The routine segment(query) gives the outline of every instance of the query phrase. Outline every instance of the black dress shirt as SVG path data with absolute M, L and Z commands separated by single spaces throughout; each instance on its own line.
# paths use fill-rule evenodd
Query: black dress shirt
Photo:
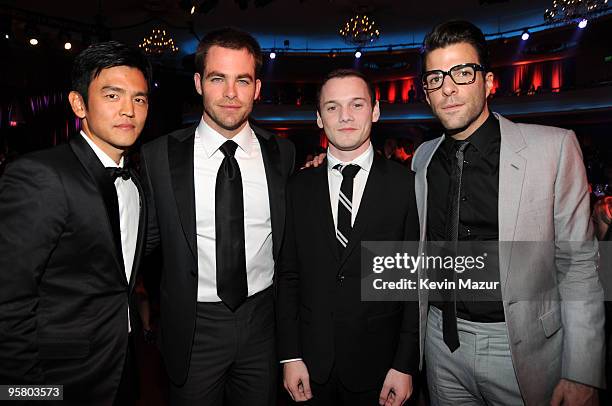
M 465 140 L 470 141 L 465 153 L 461 185 L 461 198 L 459 220 L 459 241 L 499 241 L 498 220 L 499 167 L 501 136 L 499 122 L 491 112 L 488 119 L 470 136 Z M 450 204 L 450 183 L 451 169 L 455 159 L 453 155 L 455 139 L 447 136 L 435 153 L 429 165 L 427 174 L 428 192 L 427 234 L 430 241 L 446 241 L 446 221 L 448 208 Z M 482 301 L 457 300 L 457 315 L 461 318 L 478 322 L 496 322 L 505 321 L 499 288 L 497 291 L 483 291 L 477 292 Z M 486 271 L 494 273 L 486 278 L 491 281 L 500 281 L 497 251 L 493 252 L 489 251 L 487 264 L 495 264 L 495 266 L 487 266 Z

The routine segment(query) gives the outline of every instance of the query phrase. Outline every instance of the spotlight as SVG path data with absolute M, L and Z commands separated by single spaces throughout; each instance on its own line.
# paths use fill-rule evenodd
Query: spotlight
M 40 30 L 39 32 L 38 28 L 31 24 L 27 24 L 25 28 L 25 34 L 27 39 L 30 44 L 30 45 L 35 46 L 39 44 L 39 40 L 38 39 L 40 35 Z
M 357 59 L 361 58 L 362 54 L 363 53 L 359 50 L 357 50 L 354 55 Z
M 195 5 L 191 7 L 190 14 L 193 15 L 195 13 L 196 7 Z
M 0 34 L 1 32 L 3 38 L 7 40 L 11 39 L 12 33 L 12 21 L 10 16 L 2 15 L 4 16 L 0 16 Z
M 583 18 L 583 20 L 582 18 L 578 24 L 578 26 L 580 29 L 584 29 L 587 26 L 588 22 L 588 20 Z
M 530 36 L 530 34 L 528 30 L 524 30 L 521 36 L 521 39 L 524 41 L 528 40 Z
M 64 49 L 67 50 L 71 50 L 72 48 L 71 38 L 70 34 L 69 34 L 63 30 L 58 35 L 60 43 L 64 43 Z
M 273 50 L 269 55 L 270 59 L 274 59 L 276 58 L 276 54 Z

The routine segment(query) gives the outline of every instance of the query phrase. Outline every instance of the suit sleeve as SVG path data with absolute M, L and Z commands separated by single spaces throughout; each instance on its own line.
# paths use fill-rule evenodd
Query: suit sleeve
M 62 182 L 52 168 L 29 159 L 21 159 L 10 165 L 5 173 L 0 179 L 0 217 L 2 224 L 0 233 L 0 383 L 43 383 L 44 377 L 38 360 L 37 327 L 36 309 L 39 301 L 38 286 L 44 274 L 46 264 L 63 230 L 67 208 L 66 198 Z
M 403 302 L 403 315 L 398 344 L 392 367 L 401 372 L 410 374 L 414 376 L 418 373 L 420 357 L 419 350 L 419 305 L 417 300 L 413 300 Z M 411 173 L 405 188 L 398 189 L 403 193 L 408 193 L 406 215 L 404 221 L 404 240 L 408 242 L 418 242 L 420 230 L 414 190 L 414 177 Z M 408 254 L 416 255 L 416 252 Z
M 590 219 L 590 204 L 586 174 L 579 145 L 573 132 L 569 131 L 564 136 L 561 147 L 555 184 L 554 209 L 555 244 L 555 259 L 558 275 L 559 291 L 562 299 L 561 306 L 561 315 L 564 334 L 562 364 L 562 378 L 601 388 L 604 380 L 604 319 L 603 292 L 597 273 L 597 251 Z
M 295 237 L 295 230 L 293 200 L 293 194 L 290 182 L 287 188 L 287 199 L 286 220 L 284 238 L 276 270 L 278 274 L 277 283 L 277 329 L 278 354 L 279 360 L 288 360 L 302 357 L 299 329 L 299 277 L 297 251 Z
M 145 248 L 145 256 L 149 254 L 159 246 L 160 242 L 160 236 L 157 218 L 157 214 L 155 202 L 153 194 L 152 183 L 150 177 L 150 172 L 148 165 L 146 149 L 143 147 L 140 154 L 141 158 L 140 175 L 143 185 L 143 191 L 147 209 Z

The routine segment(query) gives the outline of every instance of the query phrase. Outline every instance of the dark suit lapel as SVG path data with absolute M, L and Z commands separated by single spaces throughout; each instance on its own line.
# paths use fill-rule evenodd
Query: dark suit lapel
M 130 293 L 132 292 L 137 274 L 140 264 L 140 258 L 143 246 L 145 234 L 145 219 L 147 218 L 146 207 L 144 203 L 144 193 L 139 179 L 136 173 L 136 171 L 130 168 L 132 179 L 138 190 L 139 194 L 139 218 L 137 239 L 132 270 L 130 275 L 129 288 Z
M 317 179 L 315 183 L 315 189 L 313 195 L 318 214 L 317 218 L 321 220 L 315 222 L 321 227 L 322 233 L 328 237 L 328 243 L 327 245 L 330 249 L 334 258 L 338 261 L 340 260 L 338 249 L 338 241 L 336 237 L 336 232 L 333 217 L 329 189 L 328 173 L 327 160 L 326 164 L 314 169 L 305 169 L 315 171 Z
M 356 246 L 360 245 L 364 233 L 372 217 L 371 213 L 373 213 L 377 210 L 376 203 L 381 196 L 385 196 L 384 177 L 385 168 L 386 164 L 385 159 L 375 154 L 371 168 L 362 197 L 358 211 L 350 237 L 346 248 L 343 252 L 340 263 L 340 267 L 344 264 Z
M 281 244 L 283 235 L 285 219 L 285 184 L 283 180 L 281 169 L 281 160 L 279 148 L 275 139 L 269 134 L 259 130 L 260 129 L 253 128 L 261 147 L 262 156 L 266 175 L 268 190 L 271 218 L 274 258 L 278 258 L 278 254 Z
M 71 148 L 86 171 L 94 181 L 103 199 L 111 232 L 117 253 L 116 259 L 118 263 L 122 278 L 122 280 L 126 280 L 122 252 L 119 215 L 118 199 L 115 187 L 110 177 L 106 172 L 104 167 L 95 153 L 81 135 L 77 134 L 70 141 Z
M 181 221 L 183 231 L 193 256 L 197 260 L 196 237 L 195 194 L 194 183 L 194 145 L 195 127 L 184 130 L 186 131 L 168 138 L 168 155 L 172 187 L 179 214 Z

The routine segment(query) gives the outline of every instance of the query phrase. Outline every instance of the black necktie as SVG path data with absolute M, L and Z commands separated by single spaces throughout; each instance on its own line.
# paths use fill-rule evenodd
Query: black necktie
M 238 146 L 233 140 L 228 140 L 219 148 L 225 156 L 217 173 L 215 196 L 216 259 L 217 294 L 230 310 L 235 311 L 245 300 L 248 294 L 246 268 L 244 224 L 244 209 L 241 172 L 234 155 Z
M 451 248 L 456 252 L 456 243 L 458 240 L 458 233 L 460 216 L 461 186 L 464 161 L 464 152 L 469 143 L 466 141 L 456 141 L 453 146 L 454 156 L 452 160 L 449 200 L 446 224 L 446 238 L 450 243 Z M 450 351 L 453 352 L 460 346 L 458 334 L 456 312 L 456 293 L 453 289 L 451 293 L 451 298 L 443 303 L 443 338 Z M 456 281 L 456 274 L 453 269 L 453 280 Z
M 360 169 L 360 166 L 352 164 L 344 166 L 340 164 L 336 164 L 333 169 L 340 171 L 343 177 L 339 194 L 338 204 L 337 221 L 336 237 L 338 241 L 339 252 L 342 253 L 344 249 L 347 246 L 352 228 L 351 221 L 352 215 L 353 180 Z
M 129 169 L 125 168 L 115 167 L 106 167 L 105 169 L 111 178 L 113 182 L 118 178 L 120 177 L 125 180 L 131 179 L 131 175 Z

